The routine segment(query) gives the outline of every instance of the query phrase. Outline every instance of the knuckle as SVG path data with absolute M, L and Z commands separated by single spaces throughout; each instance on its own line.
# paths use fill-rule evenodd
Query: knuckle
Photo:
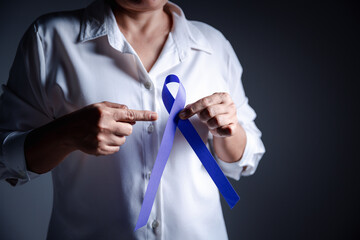
M 100 108 L 105 105 L 105 102 L 99 102 L 97 103 L 96 103 L 89 105 L 96 108 Z
M 114 111 L 113 115 L 113 119 L 116 120 L 121 119 L 121 115 L 119 111 Z
M 87 108 L 93 109 L 94 107 L 96 109 L 97 107 L 98 109 L 101 103 L 93 103 L 95 104 L 91 104 L 86 107 Z
M 107 118 L 105 117 L 108 115 L 108 111 L 104 109 L 106 108 L 103 107 L 100 107 L 96 108 L 98 118 L 101 119 Z
M 225 92 L 222 93 L 222 98 L 226 100 L 227 101 L 231 101 L 231 97 L 229 93 Z
M 134 121 L 135 117 L 135 113 L 133 111 L 129 110 L 127 111 L 126 112 L 126 119 L 130 121 Z
M 204 98 L 202 99 L 201 99 L 200 103 L 202 104 L 200 105 L 207 107 L 205 106 L 209 106 L 210 102 L 210 98 Z
M 207 115 L 211 118 L 215 116 L 215 112 L 214 112 L 213 108 L 206 108 Z
M 233 115 L 236 116 L 237 114 L 237 109 L 235 103 L 231 103 L 230 105 L 230 109 Z
M 131 124 L 126 124 L 126 125 L 119 127 L 117 130 L 118 135 L 123 136 L 128 136 L 132 134 L 133 128 Z
M 121 127 L 118 127 L 114 128 L 113 134 L 119 136 L 121 136 L 123 131 L 123 128 Z
M 222 115 L 218 115 L 213 118 L 214 120 L 215 127 L 220 127 L 224 125 L 224 117 Z
M 97 134 L 95 140 L 96 138 L 97 148 L 99 148 L 102 143 L 104 139 L 105 138 L 101 135 L 103 134 Z
M 97 134 L 104 133 L 105 132 L 104 128 L 100 122 L 97 126 L 95 133 Z M 98 134 L 96 139 L 99 140 L 100 137 L 99 136 Z
M 142 112 L 137 112 L 135 116 L 137 118 L 135 119 L 133 120 L 144 119 L 149 119 L 150 117 L 150 112 L 146 111 L 140 111 Z
M 128 109 L 128 107 L 126 105 L 120 104 L 120 108 L 123 109 Z
M 119 119 L 120 119 L 119 112 L 118 111 L 114 111 L 113 114 L 113 119 L 116 119 L 114 120 Z
M 119 145 L 123 145 L 126 141 L 126 137 L 124 136 L 122 137 L 121 137 L 119 141 Z
M 102 108 L 101 103 L 95 103 L 97 104 L 90 105 L 90 113 L 93 115 L 97 115 L 95 116 L 100 117 L 102 112 Z
M 216 92 L 211 95 L 212 97 L 216 97 L 220 95 L 222 93 L 218 92 Z
M 96 109 L 99 113 L 104 111 L 105 107 L 106 109 L 106 104 L 103 102 L 99 102 L 101 103 L 96 103 L 92 105 L 94 109 Z
M 133 131 L 133 129 L 132 125 L 128 124 L 128 135 L 131 135 Z
M 99 121 L 97 125 L 97 128 L 96 133 L 108 133 L 109 131 L 109 130 L 106 125 L 105 125 L 103 121 Z
M 225 98 L 229 97 L 229 93 L 225 92 L 220 93 L 224 96 L 222 97 L 227 97 Z
M 97 152 L 103 152 L 104 148 L 105 148 L 105 144 L 101 142 L 98 142 L 97 148 Z

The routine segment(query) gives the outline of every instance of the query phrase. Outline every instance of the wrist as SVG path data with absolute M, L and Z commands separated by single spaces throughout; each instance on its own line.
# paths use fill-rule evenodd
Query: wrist
M 246 143 L 246 135 L 245 131 L 239 123 L 236 123 L 233 129 L 233 133 L 231 136 L 225 137 L 218 137 L 214 136 L 213 142 L 214 144 L 214 148 L 215 152 L 219 158 L 225 162 L 230 162 L 228 163 L 235 162 L 241 160 L 242 157 L 245 149 Z
M 57 147 L 63 151 L 67 154 L 78 149 L 78 145 L 75 137 L 77 128 L 76 126 L 72 126 L 71 122 L 67 115 L 56 120 L 49 124 L 49 132 L 53 133 L 51 134 L 50 134 L 52 141 L 56 142 Z
M 76 149 L 74 144 L 72 143 L 70 135 L 68 133 L 70 132 L 67 128 L 66 124 L 61 119 L 57 119 L 41 127 L 35 129 L 30 132 L 25 139 L 24 148 L 25 159 L 27 164 L 28 169 L 33 172 L 40 174 L 48 172 L 52 169 L 58 164 L 70 153 Z

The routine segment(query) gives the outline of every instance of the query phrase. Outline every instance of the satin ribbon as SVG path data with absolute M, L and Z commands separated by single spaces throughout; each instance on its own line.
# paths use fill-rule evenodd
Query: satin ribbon
M 143 203 L 135 229 L 136 230 L 146 225 L 149 217 L 160 181 L 172 147 L 177 126 L 185 138 L 193 149 L 221 193 L 230 207 L 231 209 L 238 202 L 239 197 L 227 179 L 197 132 L 189 120 L 182 120 L 178 117 L 178 113 L 184 108 L 186 97 L 186 93 L 182 84 L 176 75 L 169 75 L 166 79 L 162 91 L 162 96 L 163 102 L 169 114 L 169 118 L 167 122 L 156 160 L 153 168 L 145 195 Z M 173 82 L 180 84 L 175 100 L 167 87 L 167 84 Z

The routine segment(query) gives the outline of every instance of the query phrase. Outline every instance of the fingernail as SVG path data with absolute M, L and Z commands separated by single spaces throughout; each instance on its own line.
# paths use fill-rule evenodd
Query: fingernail
M 186 115 L 186 110 L 182 110 L 179 114 L 179 117 L 183 119 L 186 118 L 187 114 Z
M 152 113 L 151 115 L 150 113 L 150 119 L 152 120 L 156 120 L 157 118 L 157 114 L 156 113 Z

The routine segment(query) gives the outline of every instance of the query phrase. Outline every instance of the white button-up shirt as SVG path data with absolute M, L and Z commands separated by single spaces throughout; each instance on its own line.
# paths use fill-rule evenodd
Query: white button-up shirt
M 133 131 L 119 151 L 113 155 L 96 157 L 79 151 L 73 152 L 52 171 L 54 190 L 54 202 L 48 235 L 49 239 L 202 239 L 226 239 L 227 235 L 221 208 L 218 189 L 181 133 L 177 130 L 172 150 L 163 175 L 147 226 L 133 232 L 164 130 L 168 115 L 161 98 L 162 87 L 167 74 L 176 74 L 184 85 L 187 95 L 187 104 L 216 92 L 229 92 L 236 104 L 239 122 L 246 131 L 247 143 L 242 159 L 233 163 L 226 163 L 217 158 L 218 164 L 227 176 L 238 180 L 241 175 L 253 174 L 265 150 L 260 138 L 261 134 L 253 122 L 256 116 L 245 95 L 241 81 L 242 69 L 231 46 L 221 33 L 204 23 L 186 20 L 181 9 L 170 2 L 166 8 L 173 16 L 173 26 L 161 54 L 150 72 L 146 71 L 138 56 L 119 29 L 110 7 L 103 1 L 96 1 L 85 9 L 46 15 L 37 19 L 24 36 L 21 42 L 0 102 L 0 139 L 1 143 L 0 176 L 15 185 L 27 182 L 38 175 L 27 170 L 23 147 L 26 135 L 31 130 L 92 103 L 107 101 L 124 104 L 133 109 L 157 111 L 159 118 L 154 122 L 139 122 L 133 127 Z M 204 141 L 208 141 L 211 149 L 211 137 L 206 126 L 195 116 L 190 119 Z

